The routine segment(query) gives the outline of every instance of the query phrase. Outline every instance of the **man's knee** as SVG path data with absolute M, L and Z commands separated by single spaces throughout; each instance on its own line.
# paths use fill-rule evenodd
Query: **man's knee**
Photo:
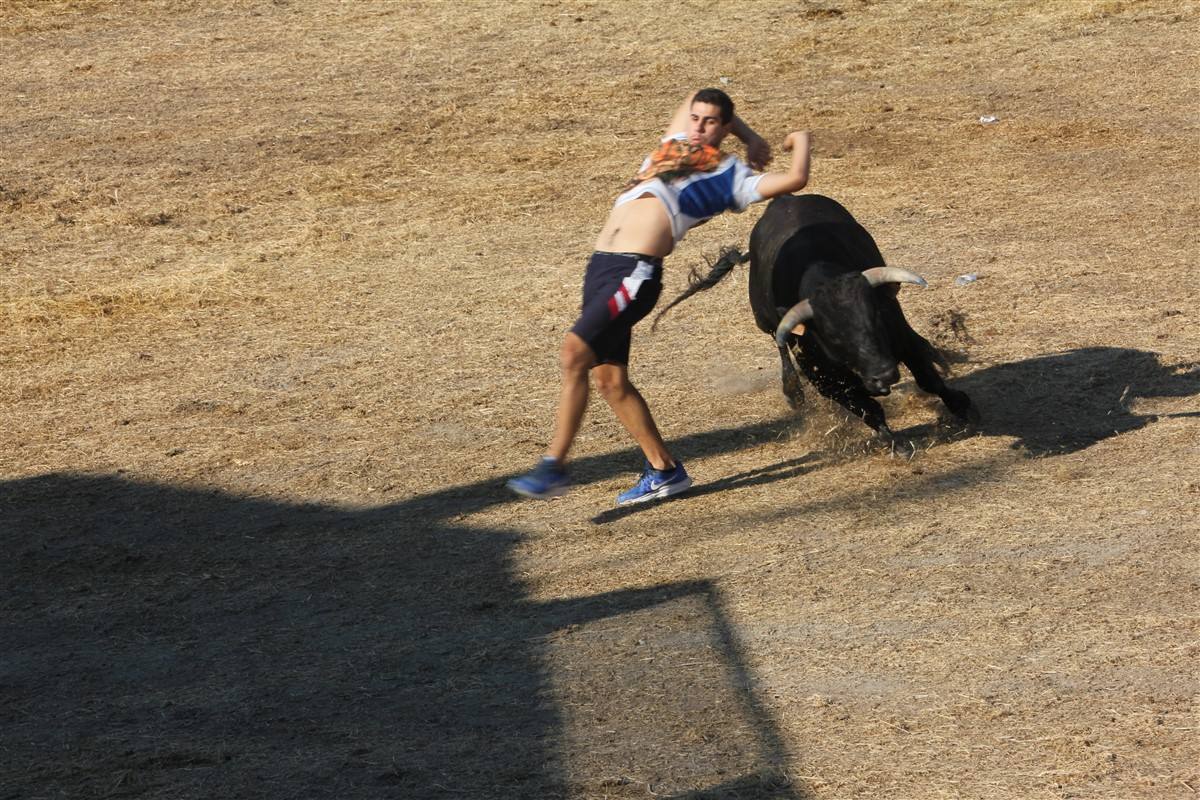
M 632 388 L 626 371 L 622 366 L 611 364 L 604 364 L 596 367 L 592 372 L 592 377 L 598 392 L 608 400 L 618 399 L 626 395 Z
M 560 351 L 560 364 L 562 371 L 570 373 L 586 373 L 593 365 L 595 361 L 595 355 L 590 346 L 576 334 L 569 332 L 564 338 Z

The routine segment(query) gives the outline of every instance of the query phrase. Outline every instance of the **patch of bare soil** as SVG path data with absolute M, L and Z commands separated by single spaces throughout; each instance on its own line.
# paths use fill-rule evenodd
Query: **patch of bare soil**
M 747 4 L 625 2 L 407 3 L 14 0 L 0 4 L 0 331 L 0 798 L 106 797 L 707 798 L 1192 798 L 1200 788 L 1197 739 L 1200 470 L 1197 93 L 1199 5 L 1153 0 Z M 747 121 L 777 147 L 790 129 L 810 128 L 816 142 L 811 190 L 838 199 L 871 231 L 889 263 L 922 273 L 931 287 L 900 296 L 912 324 L 952 356 L 952 384 L 975 399 L 984 421 L 964 429 L 907 381 L 886 401 L 890 422 L 913 447 L 890 451 L 815 393 L 794 413 L 779 393 L 777 352 L 751 321 L 744 268 L 635 333 L 633 376 L 698 485 L 689 494 L 651 507 L 613 508 L 641 462 L 604 404 L 593 406 L 575 451 L 573 492 L 553 503 L 523 503 L 502 488 L 545 447 L 557 392 L 557 345 L 576 311 L 584 261 L 609 205 L 689 89 L 724 85 Z M 695 229 L 667 262 L 666 298 L 728 245 L 743 247 L 761 206 Z

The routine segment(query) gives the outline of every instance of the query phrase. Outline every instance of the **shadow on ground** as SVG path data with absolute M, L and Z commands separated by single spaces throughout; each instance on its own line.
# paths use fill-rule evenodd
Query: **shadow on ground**
M 1137 430 L 1159 419 L 1157 415 L 1132 413 L 1129 405 L 1139 398 L 1186 397 L 1200 393 L 1200 367 L 1194 365 L 1188 370 L 1178 370 L 1162 365 L 1156 353 L 1126 348 L 1092 347 L 1052 354 L 982 369 L 952 381 L 952 385 L 968 393 L 979 406 L 984 419 L 977 431 L 982 434 L 1016 437 L 1015 445 L 1036 456 L 1069 453 L 1084 449 L 1115 435 Z
M 774 721 L 762 706 L 716 587 L 706 580 L 544 602 L 531 599 L 511 558 L 519 535 L 451 521 L 476 509 L 514 500 L 496 484 L 477 484 L 361 512 L 283 503 L 132 481 L 119 476 L 49 475 L 0 484 L 0 539 L 4 548 L 0 629 L 0 797 L 356 797 L 455 798 L 579 797 L 799 798 L 782 771 L 789 759 Z M 744 447 L 784 422 L 698 436 L 688 444 L 699 450 Z M 625 469 L 609 459 L 584 463 L 585 473 Z
M 724 491 L 800 477 L 812 471 L 823 463 L 818 454 L 808 453 L 799 457 L 763 467 L 750 470 L 703 484 L 697 485 L 683 494 L 657 502 L 656 505 L 691 501 L 704 496 Z M 608 509 L 594 516 L 591 521 L 596 524 L 605 524 L 634 514 L 651 506 L 653 504 L 634 504 Z
M 956 421 L 931 421 L 895 431 L 902 446 L 895 448 L 896 458 L 939 442 L 971 435 L 1012 437 L 1012 446 L 1036 457 L 1077 452 L 1115 435 L 1137 430 L 1163 417 L 1200 417 L 1200 411 L 1162 415 L 1135 413 L 1129 408 L 1137 399 L 1200 395 L 1200 366 L 1180 369 L 1162 365 L 1156 353 L 1124 348 L 1095 347 L 1069 351 L 988 367 L 949 381 L 956 388 L 968 393 L 982 413 L 982 423 L 966 427 Z M 665 502 L 684 503 L 715 492 L 797 478 L 846 459 L 846 452 L 832 453 L 812 452 L 702 485 Z M 938 486 L 961 486 L 996 473 L 1000 463 L 988 462 L 965 467 L 956 475 L 940 480 Z M 671 443 L 683 459 L 712 453 L 711 445 L 700 436 Z M 751 440 L 781 435 L 803 417 L 803 409 L 799 416 L 756 427 L 748 436 Z M 644 511 L 646 504 L 604 510 L 591 519 L 596 524 L 608 523 Z M 870 430 L 855 420 L 850 427 L 861 427 L 864 453 L 883 451 L 887 446 L 870 440 Z M 914 481 L 915 486 L 931 482 Z
M 279 503 L 209 491 L 141 483 L 118 476 L 50 475 L 0 483 L 0 574 L 5 592 L 0 597 L 0 798 L 81 797 L 552 797 L 799 798 L 781 770 L 792 759 L 758 695 L 716 586 L 704 580 L 546 602 L 532 600 L 512 559 L 518 533 L 463 525 L 462 516 L 509 501 L 502 477 L 364 511 Z M 1071 452 L 1154 421 L 1128 410 L 1133 397 L 1186 397 L 1200 392 L 1200 373 L 1164 368 L 1152 352 L 1094 347 L 983 369 L 956 381 L 979 402 L 985 416 L 980 434 L 1010 436 L 1035 455 Z M 782 435 L 795 424 L 791 418 L 691 436 L 672 443 L 685 459 L 736 450 Z M 700 494 L 795 478 L 821 465 L 811 453 L 697 487 Z M 575 473 L 585 480 L 603 479 L 635 467 L 623 454 L 580 461 Z

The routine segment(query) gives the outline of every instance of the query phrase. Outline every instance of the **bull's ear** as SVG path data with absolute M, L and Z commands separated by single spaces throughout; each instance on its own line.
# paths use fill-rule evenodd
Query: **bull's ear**
M 804 323 L 812 319 L 814 315 L 811 303 L 807 300 L 802 300 L 784 314 L 777 327 L 775 333 L 776 342 L 780 347 L 784 347 L 790 335 L 801 335 L 804 331 Z

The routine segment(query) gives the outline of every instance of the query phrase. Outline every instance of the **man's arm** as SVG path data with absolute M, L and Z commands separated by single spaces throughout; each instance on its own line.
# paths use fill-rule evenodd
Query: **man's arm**
M 806 185 L 809 175 L 810 151 L 810 134 L 806 131 L 794 131 L 787 136 L 783 146 L 785 152 L 792 151 L 792 164 L 786 173 L 766 173 L 759 181 L 757 189 L 764 199 L 770 198 L 800 190 Z
M 694 91 L 688 94 L 681 105 L 674 114 L 664 134 L 664 138 L 670 137 L 674 134 L 688 131 L 688 126 L 690 119 L 690 112 L 693 99 L 696 93 Z
M 747 155 L 747 162 L 755 171 L 762 171 L 768 166 L 772 159 L 771 149 L 768 142 L 753 130 L 739 117 L 735 114 L 731 125 L 730 132 L 745 144 Z
M 747 163 L 757 171 L 763 170 L 772 160 L 771 149 L 768 143 L 735 113 L 730 125 L 730 133 L 743 142 L 747 151 Z M 689 129 L 691 108 L 696 92 L 691 92 L 684 100 L 673 116 L 662 138 L 668 138 L 677 133 L 686 133 Z

